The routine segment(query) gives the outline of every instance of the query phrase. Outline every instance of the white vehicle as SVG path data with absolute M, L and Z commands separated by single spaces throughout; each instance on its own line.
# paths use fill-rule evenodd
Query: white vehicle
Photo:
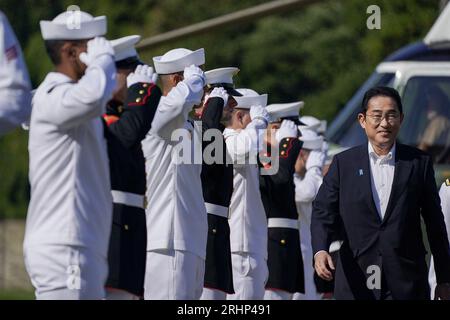
M 430 153 L 435 163 L 436 181 L 439 186 L 446 178 L 450 178 L 450 3 L 445 8 L 423 41 L 408 45 L 395 52 L 378 65 L 375 71 L 348 102 L 331 124 L 326 134 L 329 141 L 348 148 L 365 142 L 366 138 L 356 119 L 359 112 L 363 96 L 369 88 L 380 85 L 389 86 L 397 89 L 402 97 L 405 118 L 398 139 L 402 143 L 418 147 Z

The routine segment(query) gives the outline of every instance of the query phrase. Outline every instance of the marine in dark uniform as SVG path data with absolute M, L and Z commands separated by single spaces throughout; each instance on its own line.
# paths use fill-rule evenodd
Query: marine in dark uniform
M 222 162 L 209 164 L 203 162 L 201 177 L 204 201 L 208 215 L 208 233 L 205 265 L 204 290 L 201 299 L 225 299 L 227 294 L 234 294 L 231 258 L 230 239 L 230 230 L 228 222 L 228 210 L 233 190 L 233 165 L 226 162 L 226 145 L 222 133 L 216 137 L 222 140 Z M 207 83 L 206 96 L 210 95 L 215 88 L 223 88 L 222 93 L 228 94 L 228 98 L 212 95 L 207 100 L 198 117 L 202 122 L 203 133 L 210 129 L 224 130 L 224 126 L 221 122 L 236 103 L 231 95 L 241 95 L 233 89 L 232 76 L 240 69 L 234 68 L 222 68 L 205 72 Z M 214 83 L 218 79 L 228 75 L 228 82 Z M 215 140 L 203 142 L 203 150 Z
M 121 93 L 118 89 L 112 100 L 108 102 L 105 118 L 105 136 L 107 140 L 113 201 L 113 222 L 110 240 L 108 259 L 109 265 L 109 275 L 106 283 L 107 293 L 107 299 L 129 299 L 143 297 L 144 280 L 146 261 L 146 220 L 144 202 L 144 197 L 146 186 L 145 161 L 141 147 L 141 142 L 149 130 L 161 95 L 160 90 L 153 82 L 136 82 L 127 89 L 125 83 Z M 138 65 L 142 65 L 137 56 L 132 56 L 115 62 L 118 70 L 118 78 L 122 77 L 122 82 Z
M 266 286 L 265 299 L 291 299 L 294 292 L 304 293 L 304 276 L 298 226 L 298 216 L 295 201 L 295 190 L 294 179 L 295 163 L 301 148 L 302 143 L 297 137 L 298 129 L 294 136 L 284 137 L 278 144 L 278 148 L 273 147 L 270 142 L 277 143 L 277 139 L 268 139 L 267 150 L 259 155 L 260 165 L 269 170 L 272 165 L 270 158 L 272 152 L 278 152 L 279 167 L 274 175 L 260 175 L 260 188 L 262 200 L 268 220 L 268 262 L 269 276 Z M 267 134 L 271 134 L 269 129 L 278 127 L 281 120 L 293 118 L 284 117 L 269 124 Z M 267 106 L 268 111 L 271 116 L 271 106 Z M 295 111 L 297 115 L 299 107 Z M 298 122 L 298 116 L 294 119 Z

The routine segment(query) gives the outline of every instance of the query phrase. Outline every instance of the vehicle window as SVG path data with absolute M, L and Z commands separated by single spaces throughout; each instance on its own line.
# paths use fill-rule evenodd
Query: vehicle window
M 442 164 L 450 164 L 450 77 L 440 77 L 423 76 L 419 77 L 414 77 L 408 80 L 402 97 L 405 117 L 401 129 L 399 136 L 399 141 L 406 144 L 415 146 L 431 154 L 435 163 Z

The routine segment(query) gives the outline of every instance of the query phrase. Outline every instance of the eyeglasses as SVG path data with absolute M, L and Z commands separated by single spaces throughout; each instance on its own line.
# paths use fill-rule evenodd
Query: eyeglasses
M 383 115 L 379 114 L 366 114 L 367 118 L 368 116 L 374 124 L 377 125 L 381 123 L 383 119 L 387 119 L 385 120 L 390 124 L 395 124 L 398 120 L 400 118 L 400 114 L 398 113 L 387 113 Z

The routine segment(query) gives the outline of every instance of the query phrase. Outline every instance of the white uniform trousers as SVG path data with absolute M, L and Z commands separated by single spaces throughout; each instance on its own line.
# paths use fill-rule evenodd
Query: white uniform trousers
M 25 266 L 30 277 L 32 284 L 35 288 L 36 299 L 41 300 L 90 300 L 103 299 L 105 295 L 104 287 L 108 272 L 107 258 L 93 252 L 89 248 L 76 246 L 52 245 L 37 245 L 35 246 L 29 246 L 24 249 Z
M 204 281 L 205 260 L 193 253 L 185 251 L 173 250 L 156 250 L 147 252 L 146 269 L 144 291 L 144 298 L 147 300 L 198 300 L 202 293 Z
M 226 300 L 227 296 L 227 293 L 223 291 L 217 289 L 205 288 L 204 286 L 203 291 L 200 300 Z
M 267 260 L 261 255 L 250 253 L 234 252 L 232 254 L 233 282 L 235 293 L 227 295 L 227 300 L 261 300 L 264 298 L 265 290 L 265 285 L 268 279 L 268 273 Z
M 308 220 L 302 215 L 299 219 L 300 243 L 302 253 L 304 272 L 304 276 L 305 292 L 304 294 L 296 292 L 293 296 L 293 300 L 320 300 L 321 296 L 318 292 L 314 280 L 314 268 L 312 263 L 313 259 L 313 254 L 312 250 L 311 237 L 310 224 Z
M 264 300 L 292 300 L 293 296 L 293 294 L 286 291 L 280 290 L 266 290 L 264 296 Z
M 131 293 L 124 290 L 112 288 L 106 288 L 106 296 L 105 300 L 140 300 L 140 297 L 137 296 Z

